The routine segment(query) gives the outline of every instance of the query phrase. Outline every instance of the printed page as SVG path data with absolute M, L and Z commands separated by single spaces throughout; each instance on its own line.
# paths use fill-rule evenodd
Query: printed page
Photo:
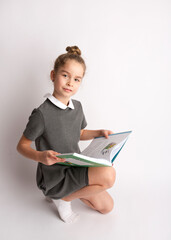
M 85 155 L 86 156 L 103 159 L 110 161 L 110 156 L 112 151 L 116 150 L 115 153 L 117 153 L 122 146 L 125 141 L 123 140 L 126 140 L 128 136 L 131 132 L 123 132 L 125 133 L 121 133 L 109 135 L 109 137 L 107 140 L 105 137 L 95 138 L 90 144 L 81 154 Z
M 127 141 L 128 137 L 120 143 L 114 148 L 113 149 L 111 153 L 111 157 L 110 155 L 111 159 L 111 161 L 114 157 L 120 150 L 125 143 Z M 113 161 L 112 160 L 112 162 L 113 162 Z

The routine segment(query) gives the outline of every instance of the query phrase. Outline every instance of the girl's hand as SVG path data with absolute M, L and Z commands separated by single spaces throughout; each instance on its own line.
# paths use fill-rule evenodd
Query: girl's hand
M 39 153 L 39 162 L 40 162 L 46 165 L 52 165 L 58 162 L 65 162 L 65 159 L 62 159 L 55 156 L 59 154 L 60 153 L 50 150 L 46 150 L 48 151 L 43 151 Z
M 101 136 L 105 136 L 103 137 L 108 138 L 108 134 L 109 135 L 114 133 L 110 130 L 100 130 L 100 132 Z

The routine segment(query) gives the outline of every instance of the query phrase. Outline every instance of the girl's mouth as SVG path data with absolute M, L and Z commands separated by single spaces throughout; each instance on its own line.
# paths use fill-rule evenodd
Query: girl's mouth
M 72 90 L 70 89 L 64 88 L 64 91 L 68 92 L 72 92 Z

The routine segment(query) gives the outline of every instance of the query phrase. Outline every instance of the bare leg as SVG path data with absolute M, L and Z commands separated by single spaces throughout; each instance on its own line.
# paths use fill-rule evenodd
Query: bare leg
M 112 210 L 114 203 L 113 205 L 113 200 L 111 197 L 105 190 L 113 186 L 113 185 L 115 181 L 115 171 L 113 167 L 101 167 L 99 168 L 89 168 L 88 171 L 89 186 L 87 186 L 73 193 L 68 196 L 65 197 L 60 201 L 65 200 L 62 202 L 69 203 L 73 200 L 75 199 L 79 199 L 93 209 L 99 211 L 99 212 L 104 214 L 109 212 Z M 68 222 L 68 218 L 61 218 L 66 222 Z M 70 220 L 70 216 L 69 218 L 69 222 L 73 222 L 72 215 L 71 217 L 71 221 Z M 63 209 L 61 212 L 61 217 L 63 213 Z
M 62 199 L 66 201 L 71 201 L 75 199 L 87 199 L 87 197 L 93 196 L 99 193 L 103 192 L 107 189 L 113 186 L 113 185 L 115 181 L 115 171 L 113 167 L 99 167 L 95 168 L 93 167 L 88 169 L 89 186 L 87 186 L 67 196 Z
M 87 205 L 93 209 L 99 211 L 101 213 L 105 214 L 109 212 L 113 209 L 114 203 L 113 199 L 112 198 L 109 194 L 108 192 L 104 191 L 95 195 L 93 195 L 84 199 L 84 198 L 79 199 L 84 202 Z

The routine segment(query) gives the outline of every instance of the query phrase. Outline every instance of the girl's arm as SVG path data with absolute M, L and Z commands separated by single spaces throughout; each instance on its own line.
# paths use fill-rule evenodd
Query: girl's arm
M 20 140 L 17 146 L 17 151 L 24 156 L 31 159 L 42 163 L 46 165 L 51 165 L 56 163 L 57 162 L 65 162 L 65 159 L 61 159 L 55 156 L 59 154 L 59 153 L 56 152 L 51 150 L 44 151 L 40 151 L 34 150 L 31 146 L 32 141 L 28 139 L 23 135 Z
M 113 132 L 109 130 L 92 130 L 82 129 L 80 135 L 80 140 L 90 140 L 96 137 L 104 136 L 104 137 L 108 138 L 109 133 L 110 134 L 113 134 Z

